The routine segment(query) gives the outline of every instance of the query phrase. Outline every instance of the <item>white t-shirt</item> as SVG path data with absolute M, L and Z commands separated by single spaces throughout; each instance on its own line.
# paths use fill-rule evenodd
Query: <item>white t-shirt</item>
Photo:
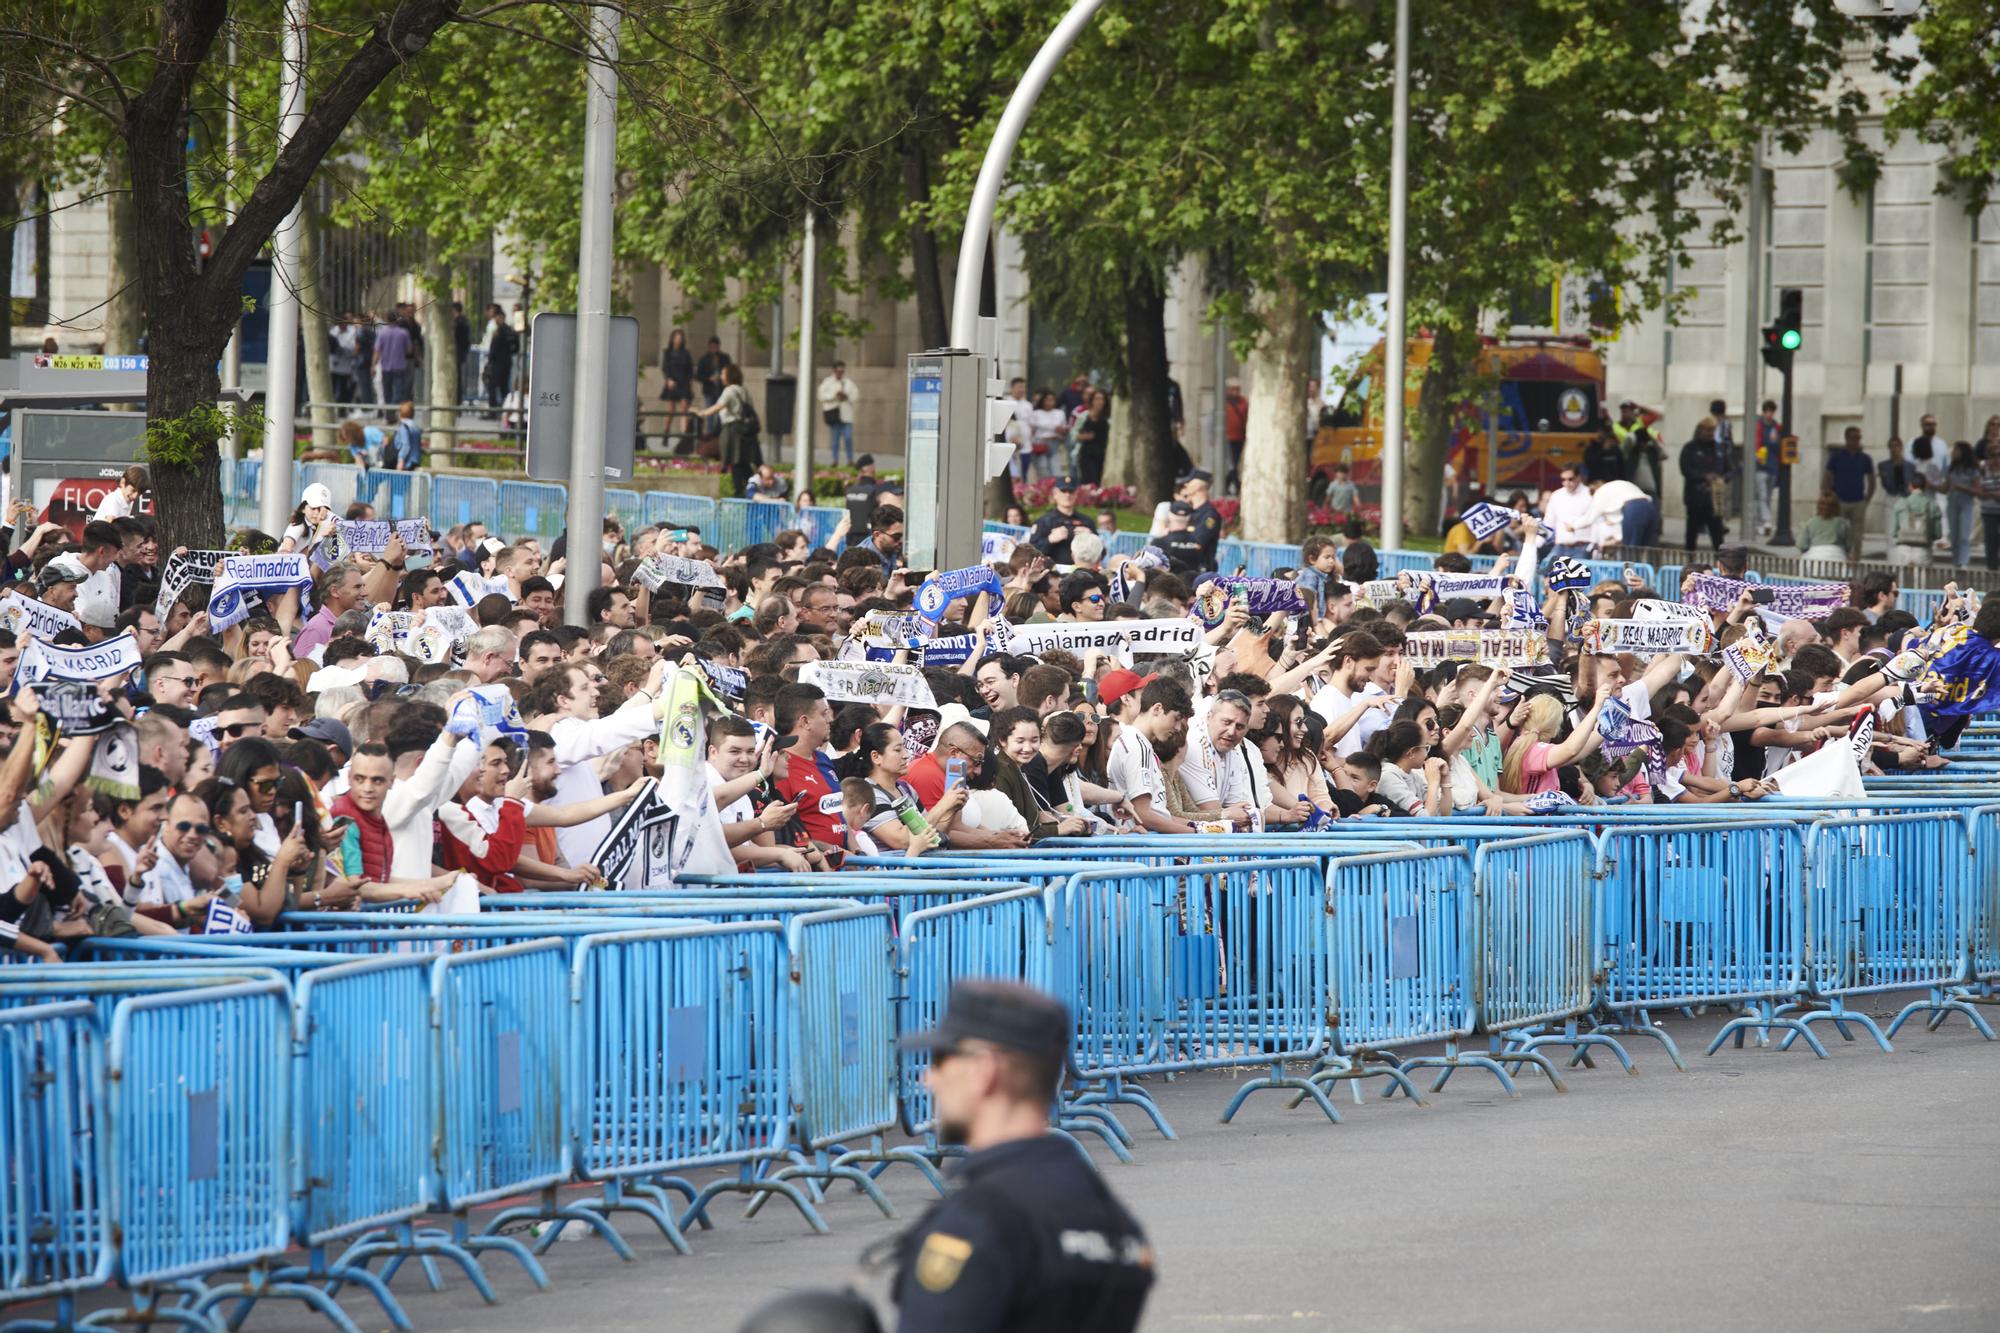
M 1336 746 L 1336 753 L 1344 758 L 1365 748 L 1373 737 L 1391 724 L 1394 708 L 1372 708 L 1360 718 Z M 1374 697 L 1390 697 L 1385 689 L 1371 681 L 1362 690 L 1356 700 Z
M 755 811 L 748 791 L 747 791 L 727 806 L 719 810 L 721 822 L 726 826 L 755 818 Z M 726 782 L 712 763 L 704 765 L 711 793 L 717 790 Z
M 1150 797 L 1155 814 L 1168 814 L 1163 774 L 1151 742 L 1134 727 L 1121 727 L 1114 740 L 1107 762 L 1107 777 L 1110 786 L 1131 798 Z
M 1330 725 L 1353 707 L 1353 696 L 1330 682 L 1312 695 L 1309 708 Z
M 1665 770 L 1656 788 L 1657 793 L 1670 800 L 1678 800 L 1687 790 L 1683 781 L 1688 771 L 1688 763 L 1684 760 Z
M 1544 516 L 1556 530 L 1555 544 L 1561 546 L 1588 544 L 1593 539 L 1595 523 L 1593 494 L 1580 485 L 1574 493 L 1560 487 L 1550 495 L 1544 507 Z
M 130 517 L 133 512 L 132 504 L 124 497 L 122 485 L 113 487 L 97 507 L 93 515 L 93 521 L 108 522 L 121 518 Z

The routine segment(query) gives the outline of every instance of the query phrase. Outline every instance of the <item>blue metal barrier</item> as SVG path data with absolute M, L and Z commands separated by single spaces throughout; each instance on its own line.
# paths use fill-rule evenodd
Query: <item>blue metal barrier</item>
M 923 907 L 901 920 L 898 949 L 903 988 L 899 1030 L 907 1033 L 933 1028 L 943 1015 L 951 981 L 964 977 L 986 977 L 1011 980 L 1042 989 L 1051 989 L 1045 892 L 1039 888 L 1019 888 Z M 902 1052 L 898 1083 L 903 1128 L 911 1134 L 928 1134 L 934 1127 L 934 1109 L 923 1079 L 929 1063 L 928 1052 Z
M 1400 1058 L 1384 1055 L 1401 1046 L 1462 1039 L 1474 1030 L 1470 979 L 1472 866 L 1468 852 L 1455 848 L 1338 855 L 1331 862 L 1325 879 L 1330 926 L 1333 1051 L 1308 1077 L 1317 1084 L 1385 1076 L 1421 1104 L 1416 1088 L 1402 1075 Z
M 1434 569 L 1435 557 L 1432 553 L 1416 551 L 1395 551 L 1379 550 L 1377 554 L 1379 577 L 1387 579 L 1406 571 L 1430 571 Z
M 1801 820 L 1760 819 L 1619 825 L 1604 829 L 1599 842 L 1600 921 L 1605 972 L 1597 1003 L 1608 1019 L 1601 1030 L 1660 1040 L 1678 1068 L 1686 1068 L 1670 1036 L 1652 1023 L 1651 1010 L 1707 1004 L 1742 1003 L 1750 1006 L 1748 1020 L 1733 1020 L 1713 1039 L 1711 1053 L 1733 1034 L 1790 1025 L 1775 1008 L 1804 989 L 1805 838 L 1809 826 Z
M 671 528 L 690 527 L 699 529 L 705 537 L 716 532 L 716 501 L 708 497 L 661 490 L 652 490 L 644 493 L 643 523 Z
M 1270 1072 L 1240 1088 L 1227 1114 L 1258 1088 L 1291 1088 L 1312 1097 L 1336 1123 L 1339 1115 L 1318 1085 L 1286 1074 L 1285 1061 L 1315 1059 L 1326 1050 L 1327 960 L 1323 869 L 1317 859 L 1301 857 L 1142 870 L 1118 869 L 1081 873 L 1048 894 L 1056 992 L 1069 1003 L 1077 1031 L 1071 1059 L 1079 1077 L 1106 1083 L 1090 1104 L 1139 1104 L 1156 1116 L 1157 1110 L 1121 1083 L 1138 1074 L 1267 1063 Z
M 1891 1049 L 1888 1038 L 1866 1014 L 1845 1007 L 1845 996 L 1924 987 L 1930 996 L 1907 1005 L 1890 1027 L 1892 1032 L 1913 1013 L 1960 1011 L 1991 1036 L 1978 1011 L 1944 992 L 1969 980 L 1968 916 L 1971 899 L 1971 847 L 1964 818 L 1946 811 L 1933 814 L 1873 815 L 1817 820 L 1806 844 L 1809 890 L 1807 978 L 1809 995 L 1828 1006 L 1804 1014 L 1782 1045 L 1801 1035 L 1822 1055 L 1805 1025 L 1820 1019 L 1832 1022 L 1847 1039 L 1846 1023 L 1859 1024 L 1885 1052 Z
M 615 517 L 628 536 L 644 525 L 645 499 L 643 494 L 634 490 L 606 488 L 604 496 L 608 517 Z
M 507 538 L 532 536 L 549 543 L 566 528 L 567 488 L 558 484 L 510 480 L 499 483 L 493 525 Z
M 433 474 L 430 517 L 434 527 L 445 529 L 477 521 L 487 524 L 493 534 L 506 539 L 523 534 L 511 532 L 503 526 L 498 483 L 490 479 L 455 475 Z
M 107 1182 L 110 1150 L 103 1035 L 94 1006 L 81 1000 L 31 1005 L 0 1012 L 0 1165 L 7 1186 L 0 1200 L 0 1304 L 73 1293 L 102 1285 L 111 1279 L 115 1257 Z

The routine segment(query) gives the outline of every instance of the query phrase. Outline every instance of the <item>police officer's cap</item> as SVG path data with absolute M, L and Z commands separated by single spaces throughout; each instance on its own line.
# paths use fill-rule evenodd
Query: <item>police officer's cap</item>
M 880 1333 L 880 1326 L 872 1309 L 864 1299 L 849 1291 L 807 1291 L 788 1294 L 768 1303 L 753 1313 L 741 1327 L 738 1333 Z
M 945 1015 L 935 1028 L 905 1035 L 899 1043 L 905 1050 L 951 1051 L 970 1039 L 1057 1061 L 1065 1059 L 1070 1048 L 1072 1029 L 1067 1007 L 1050 995 L 1019 983 L 986 979 L 955 981 L 950 989 Z
M 1195 469 L 1184 476 L 1181 480 L 1182 485 L 1198 482 L 1207 485 L 1212 484 L 1213 478 L 1207 470 Z
M 857 469 L 875 466 L 876 461 L 871 454 L 863 454 L 854 460 L 854 465 Z
M 1054 490 L 1067 491 L 1074 491 L 1078 488 L 1076 480 L 1072 475 L 1065 474 L 1056 478 L 1053 484 Z

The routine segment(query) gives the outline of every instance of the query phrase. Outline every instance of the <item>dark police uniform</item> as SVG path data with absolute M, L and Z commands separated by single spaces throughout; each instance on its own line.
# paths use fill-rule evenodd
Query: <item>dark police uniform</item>
M 1150 540 L 1149 544 L 1166 555 L 1175 572 L 1181 574 L 1191 574 L 1203 572 L 1212 568 L 1206 549 L 1192 531 L 1182 530 L 1163 534 Z
M 986 1148 L 964 1160 L 953 1191 L 897 1242 L 896 1300 L 900 1310 L 899 1333 L 1111 1333 L 1136 1328 L 1153 1279 L 1153 1257 L 1141 1228 L 1070 1142 L 1051 1134 Z
M 874 510 L 879 482 L 873 477 L 857 476 L 845 493 L 844 500 L 849 515 L 851 532 L 867 532 Z
M 1093 522 L 1080 512 L 1065 516 L 1052 508 L 1038 520 L 1029 534 L 1029 543 L 1048 557 L 1053 564 L 1065 565 L 1074 564 L 1069 538 L 1079 529 L 1095 531 Z M 1071 533 L 1060 542 L 1051 541 L 1049 534 L 1056 528 L 1069 528 Z
M 1205 503 L 1193 511 L 1188 531 L 1198 542 L 1203 552 L 1201 570 L 1216 570 L 1216 552 L 1223 528 L 1223 519 L 1213 503 Z

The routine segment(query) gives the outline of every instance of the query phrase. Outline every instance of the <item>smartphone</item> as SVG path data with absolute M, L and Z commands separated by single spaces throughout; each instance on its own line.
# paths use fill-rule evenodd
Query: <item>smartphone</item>
M 954 756 L 945 763 L 945 790 L 949 791 L 958 786 L 963 784 L 965 777 L 965 766 L 964 759 L 960 756 Z
M 1776 589 L 1767 587 L 1761 587 L 1750 590 L 1751 603 L 1759 605 L 1769 605 L 1775 601 Z

